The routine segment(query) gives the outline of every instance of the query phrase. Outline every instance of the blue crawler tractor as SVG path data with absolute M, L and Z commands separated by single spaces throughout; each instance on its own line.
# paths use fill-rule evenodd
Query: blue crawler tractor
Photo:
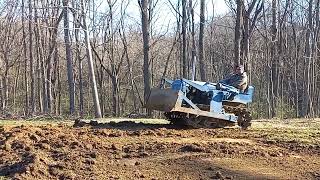
M 236 88 L 225 84 L 195 81 L 184 79 L 170 80 L 164 78 L 159 88 L 154 88 L 152 89 L 148 100 L 146 104 L 147 109 L 163 111 L 166 118 L 173 124 L 181 124 L 197 128 L 214 128 L 230 126 L 237 124 L 242 128 L 245 129 L 251 125 L 251 115 L 247 108 L 247 104 L 252 102 L 254 87 L 249 85 L 244 92 L 241 92 Z

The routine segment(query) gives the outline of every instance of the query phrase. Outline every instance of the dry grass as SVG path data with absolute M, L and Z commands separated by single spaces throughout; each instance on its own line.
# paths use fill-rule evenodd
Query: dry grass
M 261 120 L 253 122 L 252 126 L 252 130 L 256 131 L 258 133 L 267 140 L 273 141 L 290 142 L 290 143 L 294 142 L 303 144 L 314 145 L 320 145 L 320 119 L 291 119 L 289 120 Z

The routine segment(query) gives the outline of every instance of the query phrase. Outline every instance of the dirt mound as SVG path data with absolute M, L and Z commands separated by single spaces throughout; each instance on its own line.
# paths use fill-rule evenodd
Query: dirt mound
M 73 127 L 65 125 L 28 126 L 24 125 L 13 127 L 0 127 L 0 176 L 12 177 L 18 179 L 85 179 L 91 177 L 97 179 L 135 179 L 139 178 L 154 179 L 203 179 L 222 178 L 229 179 L 282 178 L 297 179 L 314 178 L 319 175 L 318 170 L 320 166 L 319 155 L 319 148 L 314 145 L 303 145 L 295 143 L 277 141 L 273 142 L 263 139 L 263 133 L 255 131 L 242 131 L 238 129 L 180 129 L 167 125 L 149 125 L 129 122 L 101 124 L 93 122 L 93 126 L 84 125 L 80 127 Z M 292 171 L 290 174 L 287 170 L 289 167 Z
M 206 150 L 206 149 L 196 144 L 190 144 L 186 145 L 180 148 L 181 152 L 205 152 Z

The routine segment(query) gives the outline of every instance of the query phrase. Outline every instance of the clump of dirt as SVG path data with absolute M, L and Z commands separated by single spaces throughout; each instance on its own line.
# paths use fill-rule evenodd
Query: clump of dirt
M 199 145 L 195 144 L 188 144 L 180 148 L 181 152 L 204 152 L 207 150 Z
M 183 129 L 171 125 L 145 124 L 128 122 L 103 124 L 92 122 L 73 127 L 65 125 L 57 125 L 35 126 L 25 125 L 13 127 L 0 127 L 0 176 L 4 176 L 19 179 L 84 179 L 88 178 L 101 179 L 111 178 L 128 179 L 144 178 L 149 179 L 200 179 L 208 179 L 212 178 L 221 179 L 245 179 L 254 177 L 258 179 L 273 178 L 305 179 L 317 177 L 317 172 L 320 167 L 318 149 L 295 143 L 277 141 L 270 143 L 255 130 L 243 131 L 235 128 L 223 129 Z M 287 173 L 288 167 L 293 172 Z M 279 169 L 274 174 L 274 168 Z M 260 173 L 259 168 L 264 169 Z

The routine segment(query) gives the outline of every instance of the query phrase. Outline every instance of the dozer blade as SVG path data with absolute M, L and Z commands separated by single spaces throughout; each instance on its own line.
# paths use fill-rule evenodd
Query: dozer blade
M 178 91 L 175 91 L 171 89 L 164 89 L 154 88 L 150 90 L 152 91 L 151 92 L 146 104 L 145 107 L 149 109 L 154 110 L 169 112 L 173 109 L 176 103 L 178 96 Z

